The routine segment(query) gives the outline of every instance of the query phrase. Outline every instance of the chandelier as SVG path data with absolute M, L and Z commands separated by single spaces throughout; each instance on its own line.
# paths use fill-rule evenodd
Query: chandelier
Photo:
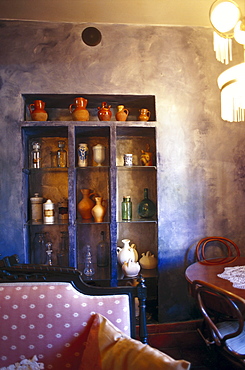
M 210 9 L 210 21 L 214 29 L 214 52 L 215 50 L 217 60 L 227 65 L 232 59 L 232 39 L 233 39 L 240 44 L 245 45 L 245 20 L 239 7 L 233 0 L 217 0 L 212 5 Z M 228 69 L 222 73 L 218 78 L 218 85 L 221 92 L 221 119 L 231 122 L 239 122 L 245 120 L 245 64 L 244 62 Z

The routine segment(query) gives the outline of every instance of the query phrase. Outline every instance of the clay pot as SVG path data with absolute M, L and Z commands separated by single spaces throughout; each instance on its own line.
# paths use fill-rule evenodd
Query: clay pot
M 29 106 L 29 110 L 31 115 L 31 119 L 34 121 L 47 121 L 48 115 L 44 108 L 45 108 L 45 102 L 44 102 L 41 100 L 35 100 L 34 103 L 30 104 Z
M 106 102 L 102 102 L 102 107 L 98 107 L 98 117 L 100 121 L 110 121 L 112 114 L 111 109 L 110 111 L 111 105 L 108 106 Z
M 122 265 L 125 263 L 123 262 L 127 262 L 131 259 L 134 263 L 135 262 L 138 260 L 138 255 L 135 244 L 132 244 L 130 247 L 130 240 L 128 239 L 123 239 L 122 241 L 124 245 L 122 248 L 118 247 L 117 248 L 117 259 L 119 264 Z
M 102 197 L 97 196 L 97 197 L 94 198 L 96 203 L 96 205 L 92 208 L 92 212 L 91 210 L 95 222 L 103 222 L 106 211 L 104 206 L 102 204 Z
M 118 108 L 118 110 L 115 116 L 117 121 L 126 121 L 127 118 L 129 113 L 129 110 L 123 107 L 125 106 L 122 105 L 118 105 L 117 110 Z
M 125 261 L 122 266 L 122 270 L 125 276 L 129 277 L 133 277 L 137 276 L 140 270 L 140 266 L 138 262 L 135 262 L 130 259 L 128 262 Z
M 89 198 L 95 193 L 91 193 L 90 190 L 91 189 L 82 189 L 80 190 L 83 196 L 83 198 L 78 204 L 78 211 L 83 219 L 91 219 L 92 217 L 92 208 L 93 208 L 95 204 L 93 200 Z
M 69 110 L 72 115 L 72 119 L 75 121 L 88 121 L 89 119 L 89 113 L 87 109 L 86 108 L 87 104 L 87 100 L 81 97 L 79 97 L 74 100 L 74 104 L 70 104 L 69 109 Z
M 142 256 L 139 261 L 140 264 L 143 269 L 153 269 L 157 267 L 157 258 L 149 251 L 147 251 L 145 255 L 145 253 L 142 253 Z
M 139 118 L 138 116 L 139 121 L 148 121 L 150 117 L 150 113 L 151 114 L 149 110 L 147 109 L 141 109 L 140 112 Z

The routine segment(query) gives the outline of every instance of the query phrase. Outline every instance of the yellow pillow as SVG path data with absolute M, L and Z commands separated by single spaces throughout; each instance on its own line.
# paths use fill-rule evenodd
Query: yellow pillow
M 79 370 L 148 370 L 149 368 L 152 370 L 186 370 L 190 369 L 190 363 L 184 360 L 175 360 L 162 352 L 127 336 L 118 329 L 108 320 L 103 316 L 95 313 L 94 318 L 89 334 Z

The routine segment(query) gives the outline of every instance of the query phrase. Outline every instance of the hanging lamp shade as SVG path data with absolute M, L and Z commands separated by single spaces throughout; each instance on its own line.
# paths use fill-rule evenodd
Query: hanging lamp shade
M 221 62 L 227 64 L 232 60 L 232 39 L 234 36 L 234 31 L 237 24 L 241 19 L 242 15 L 241 11 L 238 5 L 232 0 L 217 0 L 211 5 L 209 16 L 211 24 L 214 29 L 214 50 L 216 54 L 216 59 Z
M 244 92 L 245 80 L 245 62 L 241 63 L 232 67 L 220 74 L 218 78 L 218 85 L 221 92 L 221 119 L 231 122 L 239 122 L 245 120 L 245 96 Z

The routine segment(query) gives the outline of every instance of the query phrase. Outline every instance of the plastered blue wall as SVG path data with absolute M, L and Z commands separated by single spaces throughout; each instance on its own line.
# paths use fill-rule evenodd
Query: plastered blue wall
M 24 255 L 21 213 L 22 199 L 22 165 L 20 119 L 23 119 L 21 93 L 50 93 L 133 94 L 151 94 L 156 96 L 158 165 L 159 260 L 159 321 L 175 321 L 191 319 L 196 315 L 193 303 L 188 295 L 184 272 L 186 267 L 194 261 L 194 244 L 202 237 L 208 235 L 221 235 L 235 240 L 244 255 L 245 241 L 244 229 L 245 153 L 244 143 L 245 123 L 224 123 L 220 117 L 220 96 L 216 81 L 219 74 L 227 67 L 217 62 L 212 47 L 212 30 L 208 28 L 97 24 L 102 34 L 102 43 L 95 47 L 88 47 L 81 40 L 81 31 L 92 24 L 65 24 L 12 21 L 1 21 L 0 26 L 0 174 L 0 252 L 2 256 L 18 253 L 23 261 Z M 235 44 L 233 64 L 242 61 L 242 50 Z

